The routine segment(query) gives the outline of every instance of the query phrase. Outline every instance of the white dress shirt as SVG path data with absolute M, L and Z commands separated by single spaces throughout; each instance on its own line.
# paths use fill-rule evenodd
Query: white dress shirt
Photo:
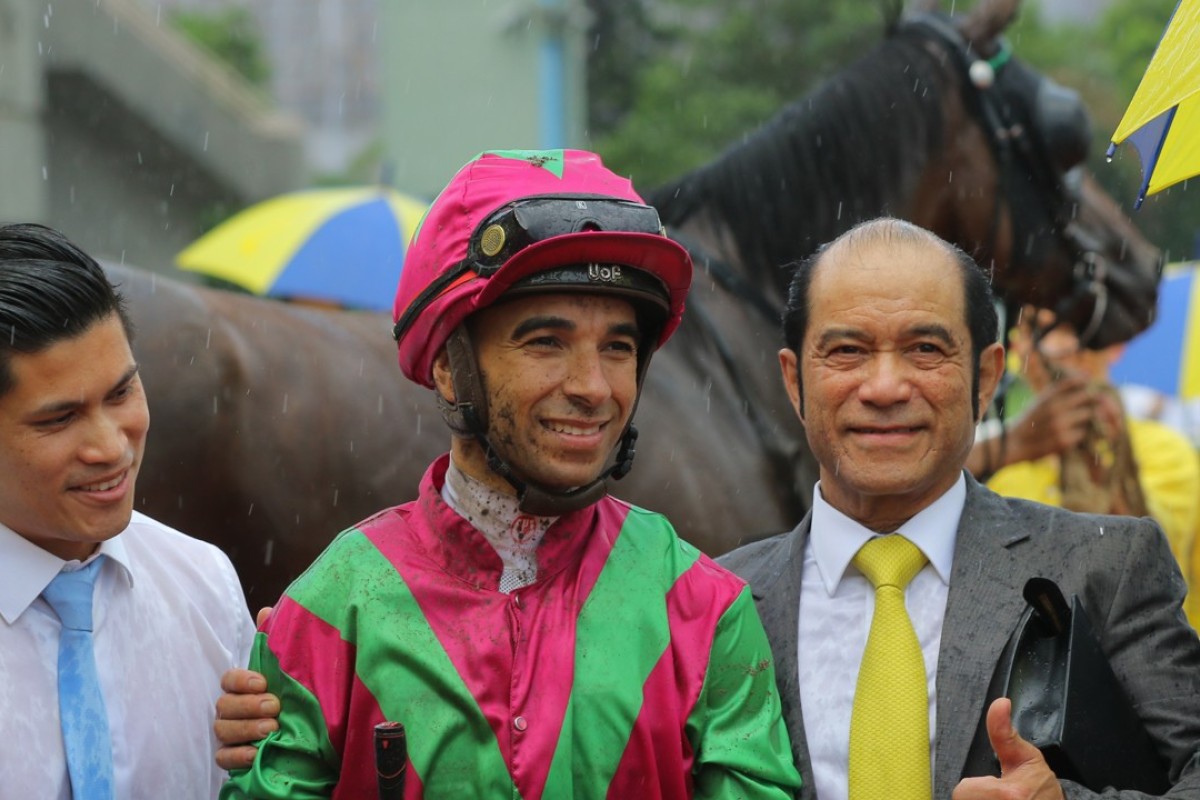
M 818 482 L 814 495 L 811 530 L 805 549 L 801 585 L 798 634 L 798 674 L 802 712 L 817 796 L 824 800 L 844 800 L 848 793 L 848 748 L 851 711 L 860 666 L 874 608 L 874 589 L 864 575 L 850 563 L 860 547 L 876 534 L 824 502 Z M 967 494 L 963 476 L 945 494 L 897 530 L 919 547 L 930 561 L 906 588 L 906 604 L 924 656 L 929 700 L 931 756 L 936 758 L 932 741 L 936 726 L 936 699 L 935 684 L 940 640 L 957 528 Z
M 135 512 L 129 526 L 118 536 L 101 544 L 98 554 L 106 556 L 96 580 L 93 605 L 94 651 L 111 730 L 116 797 L 123 800 L 215 798 L 226 775 L 212 760 L 217 745 L 212 729 L 221 672 L 247 663 L 254 630 L 233 565 L 220 550 Z M 63 566 L 79 567 L 80 561 L 65 562 L 0 524 L 0 726 L 6 743 L 0 749 L 0 800 L 66 800 L 71 797 L 60 726 L 57 692 L 57 661 L 60 621 L 40 594 Z

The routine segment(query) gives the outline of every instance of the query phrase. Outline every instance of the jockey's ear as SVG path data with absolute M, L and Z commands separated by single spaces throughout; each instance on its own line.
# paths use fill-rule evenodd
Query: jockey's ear
M 448 354 L 446 348 L 442 347 L 435 358 L 432 371 L 435 384 L 438 392 L 445 401 L 451 404 L 456 403 L 456 395 L 454 389 Z

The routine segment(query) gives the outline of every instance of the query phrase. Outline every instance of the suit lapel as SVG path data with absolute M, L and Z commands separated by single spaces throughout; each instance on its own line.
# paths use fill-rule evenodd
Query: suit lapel
M 1003 500 L 967 476 L 967 497 L 959 526 L 940 645 L 937 674 L 936 765 L 934 779 L 934 797 L 949 797 L 960 779 L 978 722 L 982 718 L 988 688 L 1000 655 L 1025 606 L 1021 591 L 1028 571 L 1018 566 L 1010 547 L 1029 537 L 1031 531 L 1017 530 L 1012 516 Z
M 752 590 L 763 625 L 771 645 L 780 697 L 782 714 L 790 736 L 796 764 L 804 781 L 799 800 L 813 800 L 815 796 L 811 769 L 801 710 L 798 680 L 797 649 L 799 601 L 804 552 L 811 522 L 810 512 L 790 534 L 780 540 L 778 545 L 763 563 L 762 577 L 752 582 Z

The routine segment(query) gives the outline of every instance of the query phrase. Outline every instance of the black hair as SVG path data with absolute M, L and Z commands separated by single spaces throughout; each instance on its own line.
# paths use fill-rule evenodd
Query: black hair
M 12 389 L 14 380 L 11 370 L 12 355 L 37 353 L 61 341 L 80 336 L 95 324 L 116 313 L 131 341 L 133 328 L 123 300 L 98 263 L 56 230 L 39 224 L 11 224 L 0 227 L 0 396 Z
M 927 230 L 907 221 L 884 217 L 858 224 L 795 265 L 782 318 L 785 346 L 800 355 L 810 316 L 810 288 L 815 272 L 831 250 L 877 244 L 926 244 L 940 248 L 958 264 L 963 285 L 965 314 L 972 348 L 972 406 L 975 419 L 979 418 L 979 388 L 981 354 L 988 346 L 999 341 L 999 320 L 989 278 L 969 254 Z M 803 404 L 803 391 L 799 395 Z

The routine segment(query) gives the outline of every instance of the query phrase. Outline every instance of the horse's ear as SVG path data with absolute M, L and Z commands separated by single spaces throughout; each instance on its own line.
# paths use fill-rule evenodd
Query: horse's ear
M 991 56 L 995 48 L 992 43 L 999 35 L 1003 33 L 1016 15 L 1021 4 L 1021 0 L 981 0 L 968 15 L 956 19 L 956 24 L 965 39 L 977 53 L 986 56 Z

